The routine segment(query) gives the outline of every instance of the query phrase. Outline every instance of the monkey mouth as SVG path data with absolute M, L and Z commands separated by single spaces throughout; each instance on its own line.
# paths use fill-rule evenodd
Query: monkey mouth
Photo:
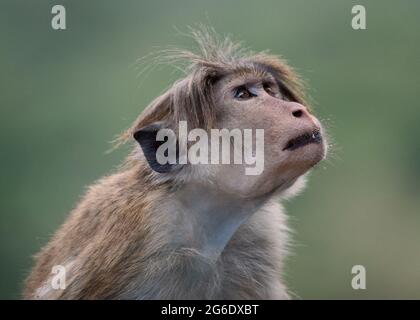
M 319 130 L 314 130 L 316 131 L 307 132 L 297 137 L 290 140 L 283 149 L 283 151 L 288 150 L 292 151 L 309 144 L 320 144 L 322 141 L 322 136 Z

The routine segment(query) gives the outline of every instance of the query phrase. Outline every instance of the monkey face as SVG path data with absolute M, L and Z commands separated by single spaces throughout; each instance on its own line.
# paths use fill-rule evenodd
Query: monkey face
M 322 126 L 316 117 L 303 105 L 293 101 L 286 90 L 282 90 L 281 85 L 272 75 L 268 74 L 231 75 L 220 81 L 215 87 L 215 93 L 219 115 L 218 127 L 222 128 L 235 129 L 264 129 L 264 144 L 263 149 L 264 161 L 263 170 L 257 175 L 246 175 L 244 164 L 220 165 L 213 169 L 216 183 L 227 192 L 232 192 L 244 197 L 251 197 L 263 195 L 278 189 L 287 189 L 302 175 L 324 158 L 326 153 L 326 144 Z
M 186 183 L 196 180 L 216 186 L 224 192 L 242 197 L 257 197 L 279 190 L 284 190 L 293 185 L 296 180 L 325 157 L 326 151 L 326 142 L 321 124 L 300 101 L 300 89 L 293 72 L 278 60 L 263 63 L 256 61 L 235 65 L 229 68 L 224 65 L 196 68 L 188 77 L 176 83 L 173 87 L 151 104 L 137 122 L 135 126 L 134 138 L 138 141 L 151 168 L 165 178 L 175 177 Z M 235 143 L 227 143 L 230 161 L 223 162 L 223 148 L 213 148 L 215 142 L 205 134 L 214 130 L 233 132 L 239 130 L 241 137 L 241 150 L 237 151 Z M 181 122 L 186 124 L 191 131 L 198 130 L 193 135 L 201 142 L 205 141 L 206 148 L 193 147 L 205 161 L 198 163 L 192 163 L 189 150 L 185 147 L 191 145 L 188 132 L 180 129 Z M 163 143 L 158 139 L 160 128 L 172 128 L 178 126 L 178 141 Z M 162 164 L 158 159 L 167 159 L 166 155 L 172 155 L 174 161 Z M 253 132 L 254 136 L 247 140 L 246 135 L 247 130 Z M 254 164 L 246 161 L 246 155 L 255 160 Z M 211 154 L 203 155 L 203 149 L 211 150 Z M 222 160 L 215 165 L 212 161 L 215 157 Z M 234 160 L 238 153 L 242 161 Z M 159 152 L 163 147 L 169 147 L 163 152 Z

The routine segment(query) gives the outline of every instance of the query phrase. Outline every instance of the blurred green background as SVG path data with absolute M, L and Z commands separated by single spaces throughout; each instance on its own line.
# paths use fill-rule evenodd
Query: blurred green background
M 0 298 L 19 298 L 23 280 L 32 265 L 31 257 L 49 238 L 78 200 L 88 184 L 115 168 L 129 151 L 127 147 L 106 155 L 112 139 L 131 124 L 140 111 L 180 75 L 170 69 L 159 68 L 147 75 L 137 76 L 136 59 L 168 45 L 188 46 L 192 43 L 175 29 L 186 31 L 188 25 L 211 24 L 220 34 L 230 34 L 255 50 L 270 50 L 285 57 L 307 80 L 317 113 L 325 122 L 335 145 L 330 158 L 312 173 L 309 186 L 304 193 L 286 204 L 294 234 L 294 248 L 287 265 L 287 284 L 296 295 L 302 299 L 319 298 L 420 298 L 420 107 L 418 98 L 420 62 L 420 1 L 346 1 L 326 0 L 250 1 L 209 0 L 147 1 L 10 1 L 0 0 L 0 140 L 1 144 L 0 161 Z M 67 31 L 54 31 L 51 27 L 51 7 L 55 4 L 64 4 L 67 12 Z M 362 3 L 367 9 L 367 30 L 357 32 L 351 28 L 351 7 Z M 367 290 L 353 290 L 351 286 L 351 267 L 358 264 L 365 265 L 367 272 Z

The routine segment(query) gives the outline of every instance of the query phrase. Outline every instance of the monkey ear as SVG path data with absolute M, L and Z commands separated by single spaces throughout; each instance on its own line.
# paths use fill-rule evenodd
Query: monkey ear
M 157 122 L 140 129 L 134 133 L 133 137 L 139 144 L 141 148 L 150 167 L 155 171 L 159 173 L 166 173 L 174 171 L 179 166 L 175 164 L 165 163 L 167 164 L 162 164 L 157 161 L 157 151 L 160 146 L 166 142 L 162 141 L 157 141 L 157 137 L 158 131 L 164 127 L 162 122 Z

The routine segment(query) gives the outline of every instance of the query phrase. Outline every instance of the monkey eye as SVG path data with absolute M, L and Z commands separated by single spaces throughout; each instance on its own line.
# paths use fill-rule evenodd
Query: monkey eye
M 235 99 L 242 100 L 246 100 L 256 96 L 256 95 L 250 92 L 246 87 L 242 86 L 237 88 L 234 90 L 234 95 Z
M 263 85 L 263 89 L 270 95 L 274 97 L 281 98 L 282 98 L 282 96 L 278 88 L 269 83 L 264 83 Z

